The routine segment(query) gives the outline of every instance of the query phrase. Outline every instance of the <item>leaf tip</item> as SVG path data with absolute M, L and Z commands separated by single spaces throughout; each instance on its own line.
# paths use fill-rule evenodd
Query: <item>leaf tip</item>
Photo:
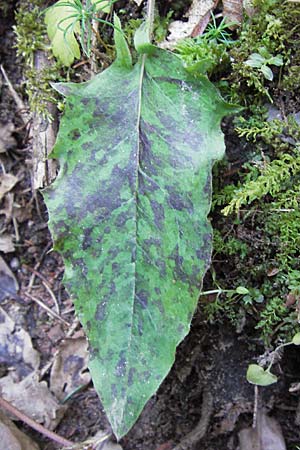
M 132 60 L 130 51 L 125 37 L 122 31 L 121 23 L 119 18 L 115 12 L 114 14 L 114 37 L 116 48 L 117 57 L 115 63 L 119 65 L 127 68 L 131 68 L 132 66 Z

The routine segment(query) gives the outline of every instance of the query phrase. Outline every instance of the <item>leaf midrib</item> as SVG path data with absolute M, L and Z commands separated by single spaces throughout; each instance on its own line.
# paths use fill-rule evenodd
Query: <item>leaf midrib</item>
M 146 54 L 143 54 L 141 60 L 141 65 L 139 81 L 138 88 L 138 101 L 137 118 L 136 125 L 137 145 L 137 149 L 135 169 L 135 177 L 136 181 L 134 194 L 135 210 L 134 214 L 135 216 L 135 222 L 134 239 L 135 249 L 137 248 L 138 233 L 137 216 L 138 190 L 139 186 L 138 181 L 138 175 L 140 159 L 140 123 L 141 117 L 142 95 L 143 78 L 144 78 Z M 136 289 L 136 285 L 137 269 L 136 267 L 137 253 L 135 250 L 134 272 L 134 279 L 133 294 L 131 314 L 131 320 L 130 335 L 128 340 L 127 351 L 127 355 L 130 355 L 130 350 L 132 342 L 133 332 L 134 311 L 135 307 Z M 125 406 L 127 404 L 127 400 L 128 390 L 126 385 L 126 395 L 124 405 L 122 412 L 122 423 L 124 414 Z M 129 371 L 128 370 L 130 367 L 127 360 L 127 369 L 126 373 L 127 383 L 128 384 Z

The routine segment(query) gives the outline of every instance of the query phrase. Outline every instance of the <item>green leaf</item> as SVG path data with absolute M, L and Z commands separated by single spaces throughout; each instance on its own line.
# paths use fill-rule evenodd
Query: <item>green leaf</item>
M 74 1 L 70 0 L 67 2 L 63 0 L 60 0 L 47 10 L 45 17 L 45 22 L 47 25 L 47 32 L 52 45 L 52 50 L 55 57 L 61 61 L 64 65 L 69 66 L 72 64 L 75 58 L 80 58 L 80 51 L 78 43 L 74 35 L 75 32 L 79 34 L 80 28 L 79 23 L 74 16 L 77 13 L 75 7 L 73 7 Z
M 49 224 L 55 243 L 55 249 L 60 251 L 65 261 L 65 284 L 75 301 L 75 307 L 90 342 L 90 368 L 95 387 L 101 399 L 116 436 L 120 438 L 131 428 L 149 398 L 155 393 L 174 361 L 176 347 L 188 333 L 204 274 L 210 262 L 212 229 L 207 218 L 211 203 L 211 171 L 213 163 L 224 155 L 224 141 L 220 126 L 221 117 L 237 109 L 224 102 L 212 84 L 203 76 L 196 79 L 184 69 L 178 57 L 162 49 L 156 49 L 152 55 L 142 55 L 134 67 L 122 65 L 118 61 L 87 83 L 79 84 L 69 83 L 56 85 L 56 89 L 67 96 L 65 112 L 52 156 L 60 161 L 60 172 L 55 182 L 44 194 L 49 212 Z
M 114 35 L 116 47 L 117 57 L 115 63 L 117 65 L 119 65 L 127 68 L 131 68 L 132 64 L 132 60 L 129 48 L 128 47 L 124 34 L 122 33 L 120 20 L 116 14 L 114 14 Z
M 149 29 L 150 25 L 147 20 L 140 25 L 140 26 L 135 33 L 134 38 L 134 44 L 136 49 L 138 53 L 143 54 L 150 54 L 155 52 L 156 48 L 155 46 L 151 44 L 150 39 L 150 31 Z
M 300 345 L 300 332 L 296 333 L 293 337 L 292 342 L 294 345 Z
M 260 68 L 265 62 L 265 58 L 263 58 L 260 54 L 256 53 L 254 53 L 250 55 L 248 60 L 245 61 L 245 64 L 251 67 L 256 68 Z
M 246 375 L 248 383 L 254 384 L 260 386 L 267 386 L 277 382 L 278 380 L 276 376 L 267 370 L 265 370 L 260 366 L 255 364 L 251 364 L 248 366 L 247 375 Z
M 235 291 L 237 292 L 235 293 L 246 295 L 244 294 L 249 294 L 249 290 L 246 288 L 242 286 L 238 286 Z
M 110 12 L 112 4 L 112 1 L 110 0 L 91 0 L 91 3 L 96 5 L 96 11 L 100 11 L 107 14 Z
M 283 59 L 281 55 L 279 55 L 274 57 L 273 57 L 268 60 L 268 64 L 270 65 L 281 66 L 283 65 Z
M 272 54 L 264 47 L 260 47 L 258 50 L 259 54 L 265 59 L 263 60 L 270 60 L 268 59 L 272 57 Z
M 267 66 L 266 65 L 262 65 L 260 69 L 260 70 L 263 74 L 266 79 L 270 81 L 274 80 L 273 79 L 273 73 L 271 69 Z

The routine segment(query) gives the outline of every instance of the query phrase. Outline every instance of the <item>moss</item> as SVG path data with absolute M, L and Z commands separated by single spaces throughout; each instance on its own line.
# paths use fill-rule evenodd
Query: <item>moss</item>
M 243 113 L 232 121 L 230 141 L 238 144 L 245 153 L 239 153 L 239 160 L 232 169 L 220 164 L 214 181 L 213 212 L 215 233 L 214 242 L 214 269 L 218 275 L 214 286 L 221 288 L 223 293 L 204 306 L 204 310 L 210 320 L 227 318 L 238 328 L 242 316 L 244 323 L 252 326 L 266 346 L 291 339 L 298 325 L 296 302 L 287 307 L 285 303 L 289 296 L 299 297 L 300 289 L 300 127 L 295 115 L 299 110 L 299 86 L 300 48 L 299 43 L 300 25 L 300 4 L 274 0 L 254 0 L 257 11 L 255 16 L 246 19 L 235 44 L 229 48 L 231 67 L 221 86 L 223 94 L 227 99 L 238 103 L 244 107 Z M 244 63 L 261 47 L 266 48 L 269 53 L 283 58 L 284 67 L 271 67 L 274 76 L 273 81 L 266 80 L 263 74 Z M 247 287 L 251 295 L 241 296 L 232 301 L 227 291 L 238 285 Z
M 23 59 L 24 63 L 24 68 L 23 72 L 26 80 L 25 89 L 29 102 L 30 110 L 39 114 L 51 120 L 52 118 L 48 110 L 48 102 L 56 104 L 58 103 L 57 97 L 49 83 L 52 81 L 61 80 L 60 66 L 53 62 L 46 68 L 39 70 L 34 68 L 34 62 L 36 51 L 48 52 L 50 61 L 53 61 L 51 55 L 48 51 L 48 41 L 42 12 L 44 7 L 44 2 L 40 0 L 27 1 L 27 0 L 22 2 L 15 16 L 16 20 L 16 24 L 14 30 L 16 37 L 16 41 L 17 55 Z

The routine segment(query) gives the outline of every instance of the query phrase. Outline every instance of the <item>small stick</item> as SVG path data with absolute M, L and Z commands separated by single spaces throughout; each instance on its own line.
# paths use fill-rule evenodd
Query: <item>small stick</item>
M 56 310 L 57 314 L 61 314 L 60 313 L 58 302 L 53 291 L 52 290 L 46 278 L 36 270 L 25 264 L 23 264 L 24 267 L 35 275 L 42 280 L 42 283 L 50 295 L 54 303 Z M 31 285 L 30 288 L 32 287 Z
M 15 234 L 16 243 L 17 242 L 21 241 L 20 240 L 20 236 L 19 232 L 17 219 L 14 217 L 12 218 Z
M 74 443 L 66 439 L 47 429 L 43 426 L 32 419 L 20 411 L 7 401 L 0 397 L 0 406 L 26 424 L 40 433 L 52 440 L 65 447 L 70 447 L 74 446 Z
M 68 322 L 62 318 L 55 312 L 53 311 L 39 299 L 33 296 L 29 293 L 28 292 L 24 292 L 24 295 L 29 298 L 35 302 L 40 306 L 51 316 L 56 319 L 60 321 L 65 325 L 70 326 L 69 322 Z
M 42 281 L 42 283 L 45 288 L 48 292 L 52 299 L 55 307 L 56 309 L 57 314 L 60 314 L 60 311 L 57 299 L 56 298 L 54 293 L 48 284 L 44 281 Z
M 50 243 L 48 243 L 46 247 L 45 247 L 39 260 L 35 265 L 34 268 L 36 271 L 39 268 L 42 262 L 44 257 L 49 250 L 49 249 L 52 245 L 51 241 Z M 32 275 L 30 279 L 29 283 L 27 287 L 27 290 L 31 291 L 31 289 L 33 285 L 35 279 L 35 275 L 33 272 Z M 46 226 L 48 225 L 46 224 L 45 224 Z
M 42 283 L 45 288 L 49 293 L 51 298 L 52 298 L 57 314 L 60 314 L 58 302 L 53 291 L 52 290 L 46 278 L 40 273 L 35 269 L 33 269 L 29 266 L 26 265 L 28 264 L 23 264 L 24 267 L 32 273 L 42 280 Z M 30 279 L 30 287 L 28 284 L 28 288 L 32 289 L 32 284 Z
M 254 399 L 253 416 L 253 421 L 252 428 L 255 429 L 257 425 L 257 421 L 258 403 L 258 387 L 256 384 L 254 387 Z

